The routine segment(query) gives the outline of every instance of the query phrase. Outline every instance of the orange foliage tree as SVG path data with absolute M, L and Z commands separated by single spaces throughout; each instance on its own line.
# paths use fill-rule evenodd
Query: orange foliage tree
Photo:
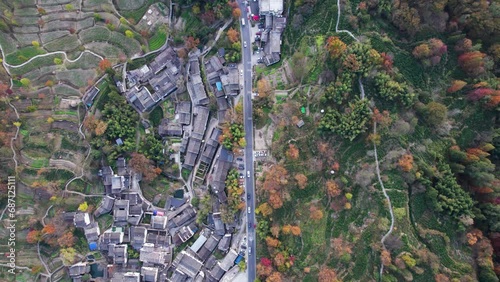
M 295 174 L 295 179 L 297 182 L 298 186 L 300 189 L 304 189 L 306 187 L 307 183 L 307 178 L 304 174 L 300 173 L 296 175 Z
M 143 154 L 137 153 L 132 153 L 131 155 L 132 157 L 129 163 L 130 168 L 135 171 L 142 174 L 143 175 L 143 179 L 148 182 L 153 180 L 161 173 L 161 169 L 153 166 L 152 161 L 146 158 Z
M 286 226 L 285 224 L 282 228 L 282 230 L 283 234 L 287 235 L 291 233 L 291 228 L 292 226 L 288 224 Z
M 460 80 L 454 80 L 451 85 L 447 90 L 448 93 L 454 93 L 461 90 L 461 89 L 467 85 L 467 82 Z
M 55 225 L 51 223 L 49 224 L 48 224 L 43 228 L 41 232 L 42 232 L 43 235 L 50 235 L 54 234 L 54 233 L 56 230 Z
M 413 156 L 410 154 L 405 154 L 399 159 L 398 163 L 402 170 L 406 172 L 408 172 L 412 170 L 413 166 Z
M 326 48 L 329 53 L 331 58 L 333 59 L 337 59 L 338 58 L 346 51 L 347 47 L 347 46 L 344 42 L 339 39 L 341 38 L 334 36 L 330 36 L 327 40 Z
M 323 212 L 317 207 L 313 205 L 311 205 L 309 209 L 310 213 L 310 218 L 314 220 L 319 220 L 323 218 Z
M 384 251 L 383 249 L 380 256 L 381 258 L 382 264 L 385 266 L 387 266 L 391 265 L 391 256 L 388 250 L 384 249 Z
M 328 180 L 326 183 L 326 189 L 328 196 L 332 197 L 336 197 L 340 195 L 341 193 L 339 186 L 335 180 Z
M 197 38 L 192 37 L 194 36 L 190 36 L 186 38 L 185 41 L 186 48 L 189 50 L 191 50 L 195 48 L 200 44 L 200 40 Z
M 280 230 L 281 229 L 279 225 L 275 224 L 270 228 L 270 230 L 272 235 L 276 238 L 280 237 L 279 236 Z
M 98 66 L 101 71 L 105 71 L 111 68 L 111 63 L 108 59 L 104 59 L 100 61 Z
M 291 226 L 291 233 L 295 236 L 300 236 L 301 232 L 301 230 L 299 226 L 295 225 L 293 226 Z
M 266 282 L 279 282 L 283 281 L 283 278 L 281 273 L 276 271 L 272 273 L 266 280 Z
M 38 230 L 32 230 L 27 234 L 26 241 L 30 244 L 34 244 L 40 241 L 41 237 L 41 232 Z
M 71 247 L 74 245 L 75 241 L 75 237 L 74 237 L 72 232 L 67 232 L 59 238 L 57 240 L 58 245 L 63 248 Z
M 269 193 L 269 201 L 268 201 L 270 205 L 273 209 L 277 209 L 282 207 L 283 205 L 283 201 L 279 193 L 275 191 L 273 191 Z
M 232 43 L 238 42 L 239 40 L 239 32 L 236 30 L 232 28 L 230 28 L 227 32 L 227 36 L 229 41 Z
M 299 149 L 293 144 L 289 144 L 289 148 L 286 152 L 286 156 L 291 159 L 293 160 L 297 160 L 299 156 Z
M 238 19 L 241 15 L 241 10 L 239 8 L 235 8 L 234 10 L 233 8 L 232 15 L 235 19 Z
M 267 236 L 265 240 L 266 241 L 266 245 L 269 247 L 275 248 L 279 246 L 280 242 L 278 239 L 273 238 L 269 236 Z
M 323 266 L 320 270 L 318 277 L 318 282 L 337 282 L 341 281 L 337 278 L 337 276 L 334 270 L 325 266 Z
M 484 59 L 487 55 L 479 51 L 474 51 L 472 52 L 467 52 L 462 54 L 458 57 L 458 61 L 459 65 L 462 69 L 465 72 L 470 76 L 474 77 L 478 76 L 482 74 L 486 71 Z
M 273 210 L 270 205 L 266 202 L 263 203 L 258 206 L 258 211 L 265 217 L 266 217 L 272 214 Z

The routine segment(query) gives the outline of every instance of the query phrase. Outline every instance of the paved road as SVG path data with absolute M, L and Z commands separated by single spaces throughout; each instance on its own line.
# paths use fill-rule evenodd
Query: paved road
M 247 249 L 248 255 L 247 267 L 248 271 L 248 281 L 253 282 L 256 277 L 256 253 L 255 231 L 254 227 L 255 221 L 255 187 L 254 172 L 253 149 L 253 131 L 252 108 L 252 101 L 251 97 L 252 83 L 251 48 L 250 25 L 248 18 L 246 6 L 243 2 L 239 2 L 241 12 L 241 16 L 245 22 L 245 26 L 241 25 L 241 20 L 240 18 L 241 36 L 243 41 L 242 48 L 243 88 L 244 126 L 246 143 L 245 152 L 245 168 L 246 172 L 245 179 L 246 195 L 250 197 L 250 200 L 247 199 L 247 209 L 250 208 L 250 214 L 247 210 L 247 235 L 248 247 Z M 245 46 L 244 42 L 246 42 L 246 48 Z

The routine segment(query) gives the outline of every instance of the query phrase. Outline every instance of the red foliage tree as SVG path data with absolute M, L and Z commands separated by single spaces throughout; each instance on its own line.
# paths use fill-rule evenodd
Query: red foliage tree
M 194 36 L 190 36 L 186 38 L 185 41 L 186 48 L 189 50 L 191 50 L 195 48 L 200 44 L 200 40 L 197 38 L 192 37 Z
M 105 71 L 111 68 L 111 63 L 108 59 L 104 59 L 99 62 L 99 68 L 101 71 Z
M 41 232 L 38 230 L 32 230 L 27 234 L 26 241 L 30 244 L 34 244 L 40 241 L 41 237 Z
M 474 77 L 478 76 L 482 74 L 486 71 L 484 59 L 487 55 L 479 51 L 474 51 L 472 52 L 467 52 L 462 54 L 458 57 L 458 61 L 459 65 L 462 69 L 465 72 L 470 76 Z

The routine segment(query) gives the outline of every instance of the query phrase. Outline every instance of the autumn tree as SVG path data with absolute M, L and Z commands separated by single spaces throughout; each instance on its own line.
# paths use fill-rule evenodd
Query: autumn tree
M 111 63 L 108 59 L 104 59 L 99 62 L 99 69 L 102 71 L 106 71 L 111 68 Z
M 283 266 L 286 260 L 283 254 L 284 253 L 278 252 L 280 253 L 277 253 L 273 259 L 274 263 L 275 266 L 279 268 L 278 269 Z
M 30 231 L 29 231 L 26 237 L 26 239 L 27 243 L 32 244 L 34 244 L 40 241 L 41 239 L 41 232 L 38 230 L 32 230 Z
M 72 232 L 67 232 L 57 239 L 57 241 L 58 245 L 63 248 L 72 247 L 74 244 L 76 240 Z
M 413 155 L 409 154 L 404 154 L 398 161 L 399 166 L 400 166 L 403 171 L 408 172 L 412 170 L 414 161 L 413 159 Z
M 189 50 L 191 50 L 195 48 L 200 44 L 200 40 L 197 38 L 192 37 L 194 36 L 188 36 L 190 37 L 186 37 L 185 42 L 186 48 Z
M 447 93 L 454 93 L 461 90 L 462 89 L 467 85 L 467 82 L 460 80 L 454 80 L 451 84 L 449 88 L 447 89 Z
M 70 265 L 74 263 L 77 256 L 77 253 L 75 249 L 71 247 L 67 248 L 64 248 L 60 250 L 60 255 L 65 266 L 66 265 Z
M 240 40 L 239 33 L 239 32 L 231 27 L 227 32 L 227 36 L 229 41 L 232 43 L 238 42 Z
M 382 250 L 380 257 L 383 265 L 386 266 L 392 265 L 391 264 L 391 256 L 388 250 L 384 249 L 385 250 Z
M 341 38 L 334 36 L 330 36 L 327 40 L 326 48 L 329 53 L 331 58 L 333 59 L 337 59 L 338 58 L 346 51 L 347 47 L 347 46 L 344 42 L 339 39 Z
M 296 236 L 300 236 L 301 234 L 301 230 L 299 226 L 295 225 L 293 226 L 291 226 L 291 231 L 292 235 Z
M 462 54 L 460 53 L 468 52 L 472 51 L 472 42 L 471 40 L 467 38 L 464 38 L 456 42 L 455 47 L 456 48 L 454 48 L 456 52 Z
M 235 8 L 234 10 L 233 8 L 232 14 L 233 18 L 238 19 L 241 15 L 241 10 L 239 8 Z
M 429 125 L 436 126 L 442 124 L 445 120 L 447 116 L 447 107 L 444 105 L 438 102 L 433 101 L 429 103 L 423 108 L 423 116 L 425 120 Z
M 287 225 L 283 225 L 282 230 L 283 234 L 287 235 L 291 233 L 291 228 L 293 227 L 289 224 L 285 224 Z
M 257 88 L 258 94 L 260 98 L 265 98 L 271 95 L 272 91 L 271 85 L 270 84 L 268 80 L 264 78 L 261 78 L 257 83 Z
M 448 277 L 445 275 L 440 273 L 435 275 L 435 282 L 448 282 L 450 281 Z
M 273 225 L 270 229 L 272 235 L 276 238 L 280 237 L 279 236 L 280 231 L 281 229 L 279 225 L 277 224 L 273 224 Z
M 447 47 L 440 39 L 432 38 L 427 42 L 419 45 L 415 47 L 412 53 L 414 57 L 418 59 L 422 62 L 424 66 L 434 66 L 438 64 L 441 60 L 442 55 L 447 54 Z
M 279 272 L 276 271 L 274 272 L 268 277 L 267 276 L 266 282 L 282 282 L 283 280 L 282 274 Z
M 130 168 L 135 171 L 142 174 L 143 175 L 143 179 L 148 182 L 153 180 L 161 173 L 161 169 L 157 168 L 155 168 L 150 160 L 146 158 L 143 154 L 133 152 L 131 156 L 132 156 L 129 163 Z
M 269 199 L 268 201 L 270 205 L 273 209 L 278 209 L 282 207 L 283 205 L 283 200 L 278 192 L 274 191 L 271 191 L 269 194 Z
M 458 63 L 459 65 L 465 73 L 472 77 L 476 77 L 486 72 L 485 63 L 484 59 L 487 55 L 479 51 L 474 51 L 472 52 L 468 52 L 461 54 L 458 58 Z
M 265 218 L 266 217 L 272 214 L 273 210 L 270 205 L 266 202 L 260 204 L 258 208 L 257 207 L 258 212 L 262 214 Z
M 299 150 L 296 146 L 295 144 L 289 144 L 289 148 L 286 152 L 286 156 L 290 159 L 293 160 L 297 160 L 299 156 Z
M 43 228 L 41 232 L 43 236 L 47 235 L 51 235 L 54 234 L 54 233 L 56 229 L 54 224 L 50 223 L 51 224 L 48 224 Z
M 256 271 L 258 276 L 261 277 L 265 277 L 270 276 L 273 270 L 272 266 L 272 262 L 270 259 L 266 258 L 262 258 L 260 262 L 256 265 Z
M 340 280 L 338 279 L 336 274 L 334 270 L 325 266 L 321 267 L 318 277 L 318 282 L 339 282 Z
M 323 212 L 319 208 L 314 205 L 311 205 L 309 209 L 310 213 L 310 218 L 313 220 L 317 221 L 322 219 L 323 217 Z
M 301 173 L 295 175 L 295 179 L 297 182 L 299 189 L 304 189 L 306 187 L 307 183 L 307 176 Z
M 280 242 L 278 239 L 273 238 L 269 236 L 267 236 L 265 240 L 266 241 L 266 245 L 269 247 L 275 248 L 279 246 Z
M 327 180 L 326 183 L 326 189 L 328 196 L 332 197 L 336 197 L 340 195 L 341 193 L 341 191 L 338 184 L 335 180 Z

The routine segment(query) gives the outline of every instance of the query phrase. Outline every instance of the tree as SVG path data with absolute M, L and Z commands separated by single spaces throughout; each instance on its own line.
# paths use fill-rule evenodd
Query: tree
M 272 235 L 276 238 L 280 237 L 279 236 L 279 234 L 281 229 L 278 224 L 273 224 L 273 225 L 270 230 Z
M 51 117 L 48 117 L 47 119 L 47 123 L 52 124 L 54 121 L 55 120 Z
M 344 42 L 339 39 L 341 38 L 334 36 L 330 36 L 327 40 L 326 48 L 329 53 L 331 58 L 333 59 L 337 59 L 338 58 L 346 51 L 347 47 L 347 46 Z
M 107 128 L 107 123 L 101 120 L 100 120 L 96 123 L 95 132 L 96 136 L 100 136 L 104 134 Z
M 323 212 L 317 207 L 313 205 L 311 205 L 309 209 L 310 213 L 310 218 L 313 220 L 317 221 L 322 219 L 323 217 Z
M 111 62 L 107 59 L 105 58 L 99 62 L 99 69 L 102 71 L 106 71 L 111 68 Z
M 256 271 L 258 276 L 262 276 L 266 277 L 272 274 L 273 269 L 271 265 L 273 263 L 267 258 L 262 258 L 260 262 L 256 265 Z M 262 261 L 265 260 L 266 264 Z M 268 265 L 267 263 L 268 260 Z
M 201 10 L 199 4 L 194 4 L 196 5 L 193 5 L 192 9 L 192 13 L 196 15 L 200 14 Z
M 83 203 L 79 205 L 78 210 L 82 212 L 86 212 L 88 208 L 88 205 L 86 201 L 84 202 Z
M 278 252 L 275 256 L 273 260 L 274 261 L 274 265 L 279 268 L 283 266 L 285 262 L 285 258 L 283 254 L 284 253 Z
M 66 4 L 65 7 L 66 10 L 69 11 L 73 11 L 74 10 L 74 6 L 71 4 Z
M 263 202 L 265 203 L 260 204 L 258 208 L 257 209 L 259 213 L 260 213 L 265 217 L 266 217 L 272 214 L 273 210 L 269 205 L 267 202 Z
M 31 83 L 31 81 L 27 78 L 21 78 L 20 81 L 24 88 L 25 87 L 29 87 Z
M 40 43 L 37 41 L 32 41 L 32 46 L 36 47 L 34 48 L 39 48 L 40 47 Z
M 265 240 L 266 241 L 266 245 L 269 247 L 275 248 L 279 246 L 280 242 L 278 239 L 273 238 L 269 236 L 267 236 Z
M 457 53 L 461 53 L 468 52 L 472 51 L 472 42 L 471 40 L 467 38 L 464 38 L 458 41 L 457 42 L 455 46 L 455 50 Z
M 295 144 L 289 144 L 289 148 L 286 153 L 286 156 L 291 159 L 293 160 L 297 160 L 299 156 L 299 151 Z
M 439 125 L 443 123 L 447 116 L 447 110 L 446 106 L 440 103 L 433 101 L 432 101 L 425 106 L 424 113 L 424 119 L 431 125 L 435 126 Z
M 273 191 L 269 193 L 269 201 L 268 201 L 270 205 L 273 209 L 278 209 L 282 207 L 283 205 L 283 201 L 281 197 L 278 192 L 274 191 Z
M 54 64 L 58 65 L 62 65 L 63 62 L 62 59 L 58 58 L 54 58 L 53 63 L 54 61 Z
M 30 231 L 29 231 L 26 237 L 26 239 L 27 243 L 32 244 L 34 244 L 40 241 L 41 239 L 41 232 L 38 230 L 32 230 Z
M 295 179 L 297 182 L 299 189 L 305 189 L 305 188 L 307 184 L 307 176 L 301 173 L 295 175 Z
M 132 153 L 131 155 L 132 157 L 129 162 L 129 165 L 131 169 L 137 172 L 142 174 L 145 181 L 149 182 L 153 180 L 161 173 L 161 169 L 157 168 L 154 167 L 149 159 L 146 158 L 143 154 L 137 153 Z
M 283 224 L 282 230 L 283 234 L 287 235 L 291 233 L 291 230 L 292 226 L 288 224 L 284 225 Z
M 55 232 L 55 228 L 54 224 L 50 223 L 51 224 L 47 224 L 41 231 L 43 235 L 51 235 Z
M 281 282 L 283 281 L 282 274 L 279 272 L 276 271 L 272 273 L 266 280 L 266 282 Z
M 232 43 L 238 42 L 240 40 L 239 33 L 239 32 L 231 27 L 227 32 L 227 36 L 229 41 Z
M 326 183 L 326 189 L 328 196 L 332 197 L 336 197 L 340 195 L 341 191 L 338 184 L 335 180 L 327 180 Z
M 339 280 L 334 270 L 325 266 L 321 267 L 318 277 L 318 282 L 339 282 Z
M 76 240 L 72 232 L 67 232 L 59 238 L 57 240 L 58 245 L 63 248 L 65 248 L 72 247 L 74 244 Z
M 135 37 L 134 36 L 134 33 L 130 30 L 126 30 L 125 33 L 126 37 L 131 38 Z
M 54 81 L 50 80 L 47 80 L 46 84 L 45 82 L 45 86 L 49 87 L 53 87 L 54 85 Z
M 238 19 L 241 15 L 241 10 L 239 8 L 235 8 L 234 10 L 233 8 L 232 14 L 233 18 Z
M 468 52 L 461 54 L 458 58 L 458 63 L 459 65 L 465 73 L 472 77 L 476 77 L 486 72 L 485 64 L 484 59 L 487 55 L 478 51 L 474 51 L 472 52 Z
M 64 248 L 60 250 L 60 255 L 64 265 L 70 265 L 74 263 L 77 255 L 77 253 L 75 249 L 71 247 L 67 248 Z
M 257 88 L 258 94 L 260 99 L 268 97 L 272 93 L 272 89 L 270 84 L 268 80 L 264 78 L 261 78 L 257 83 Z
M 186 38 L 185 41 L 186 48 L 189 50 L 191 50 L 195 48 L 200 44 L 200 40 L 197 38 L 192 37 L 194 36 L 190 36 Z
M 461 89 L 467 85 L 467 82 L 460 80 L 454 80 L 451 85 L 447 90 L 448 93 L 454 93 L 461 90 Z
M 413 155 L 409 154 L 406 154 L 402 156 L 401 157 L 398 161 L 399 166 L 400 166 L 403 171 L 408 172 L 412 170 L 413 168 Z
M 435 282 L 448 282 L 450 281 L 448 277 L 445 275 L 440 273 L 435 275 Z
M 292 235 L 296 236 L 300 236 L 301 232 L 301 230 L 299 226 L 295 225 L 293 226 L 291 226 L 291 231 Z
M 380 256 L 381 258 L 382 264 L 385 266 L 387 266 L 391 265 L 391 256 L 388 250 L 384 249 L 384 251 L 383 249 Z

